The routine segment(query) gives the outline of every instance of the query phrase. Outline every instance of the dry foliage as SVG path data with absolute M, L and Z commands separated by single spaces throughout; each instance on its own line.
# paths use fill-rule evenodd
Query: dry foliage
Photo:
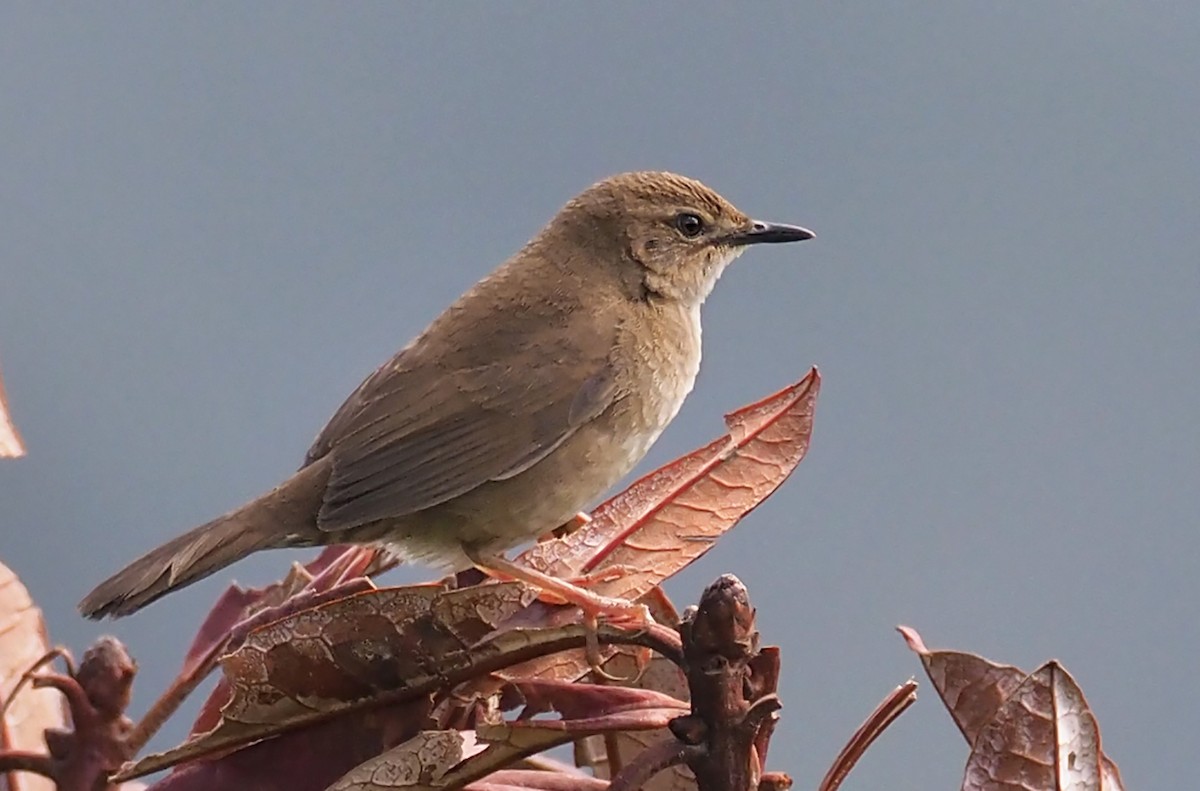
M 170 768 L 152 791 L 199 791 L 216 788 L 303 791 L 633 791 L 775 791 L 792 787 L 790 776 L 766 770 L 767 749 L 782 706 L 776 693 L 782 665 L 778 648 L 761 645 L 748 592 L 735 576 L 721 576 L 681 616 L 659 585 L 705 552 L 787 478 L 808 450 L 820 380 L 815 369 L 794 385 L 726 417 L 728 434 L 638 480 L 569 533 L 545 539 L 517 558 L 517 563 L 646 605 L 654 620 L 644 628 L 584 627 L 576 608 L 554 603 L 523 583 L 489 580 L 474 571 L 432 584 L 377 588 L 371 578 L 391 561 L 373 549 L 333 547 L 265 589 L 228 589 L 201 625 L 175 681 L 136 725 L 125 714 L 136 667 L 117 641 L 102 638 L 75 668 L 66 652 L 49 652 L 39 615 L 13 575 L 0 576 L 0 683 L 7 704 L 0 748 L 0 790 L 95 791 Z M 900 628 L 971 747 L 962 791 L 1123 791 L 1117 767 L 1102 753 L 1095 718 L 1070 674 L 1053 661 L 1030 674 L 962 652 L 927 650 L 915 630 Z M 836 791 L 872 742 L 915 701 L 916 682 L 908 681 L 889 693 L 851 737 L 820 784 L 819 791 Z M 221 674 L 183 744 L 157 754 L 139 756 L 148 739 L 214 669 Z M 546 749 L 573 744 L 574 766 L 545 756 Z M 47 659 L 66 658 L 66 672 L 49 672 Z
M 19 434 L 10 416 L 2 377 L 0 377 L 0 458 L 16 458 L 25 455 L 26 451 Z
M 965 791 L 1123 791 L 1119 769 L 1101 750 L 1097 720 L 1072 676 L 1054 659 L 1028 674 L 1013 666 L 998 664 L 974 654 L 949 650 L 928 650 L 916 630 L 901 626 L 899 630 L 911 649 L 918 654 L 934 687 L 971 748 L 961 790 Z
M 136 726 L 123 717 L 133 666 L 106 652 L 111 711 L 103 734 L 81 712 L 68 736 L 92 759 L 92 781 L 120 781 L 171 768 L 153 788 L 165 791 L 218 788 L 347 789 L 727 788 L 730 776 L 742 777 L 744 787 L 786 787 L 786 776 L 765 772 L 766 747 L 777 715 L 778 650 L 760 647 L 747 592 L 735 578 L 723 576 L 682 620 L 658 585 L 694 560 L 784 481 L 807 452 L 820 381 L 815 370 L 795 385 L 726 417 L 727 435 L 643 478 L 599 508 L 582 529 L 535 545 L 517 561 L 559 577 L 584 579 L 601 594 L 641 600 L 656 621 L 638 630 L 583 626 L 574 607 L 552 604 L 521 583 L 492 581 L 470 572 L 440 583 L 377 589 L 369 577 L 388 562 L 369 549 L 333 548 L 265 590 L 228 590 L 202 624 L 177 679 Z M 213 668 L 221 674 L 184 744 L 131 761 L 158 727 Z M 578 769 L 538 755 L 552 746 L 575 743 Z M 590 641 L 599 642 L 601 667 L 590 666 L 583 648 Z M 84 683 L 70 672 L 52 683 L 70 698 L 68 687 Z M 47 771 L 64 791 L 93 787 Z

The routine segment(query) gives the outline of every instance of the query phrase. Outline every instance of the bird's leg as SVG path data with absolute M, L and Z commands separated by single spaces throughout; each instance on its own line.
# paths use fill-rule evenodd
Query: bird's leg
M 514 563 L 499 555 L 483 555 L 469 548 L 464 548 L 468 557 L 476 567 L 490 576 L 507 578 L 523 582 L 556 599 L 581 608 L 587 632 L 587 652 L 589 663 L 595 672 L 601 673 L 599 645 L 597 637 L 598 622 L 601 617 L 614 626 L 632 629 L 643 627 L 653 621 L 647 606 L 625 599 L 599 595 L 566 581 Z
M 491 576 L 500 576 L 524 582 L 564 603 L 577 606 L 588 616 L 597 619 L 602 617 L 612 625 L 625 628 L 638 628 L 652 622 L 647 606 L 622 598 L 605 596 L 589 591 L 570 582 L 515 563 L 499 555 L 483 555 L 467 548 L 466 554 L 475 566 Z

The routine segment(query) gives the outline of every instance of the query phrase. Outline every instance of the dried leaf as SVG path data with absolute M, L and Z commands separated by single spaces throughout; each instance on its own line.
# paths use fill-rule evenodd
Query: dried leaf
M 1101 752 L 1098 724 L 1074 678 L 1055 661 L 1047 662 L 1030 676 L 1009 665 L 1000 665 L 970 653 L 928 649 L 915 629 L 898 627 L 911 649 L 920 655 L 929 677 L 972 749 L 962 787 L 964 791 L 994 791 L 1019 788 L 1028 791 L 1123 791 L 1118 767 Z
M 50 649 L 41 612 L 34 605 L 26 589 L 11 570 L 0 563 L 0 704 L 8 700 L 22 677 Z M 60 693 L 52 689 L 34 689 L 26 683 L 11 701 L 4 713 L 0 728 L 0 748 L 45 753 L 46 747 L 43 734 L 46 728 L 62 727 L 66 720 L 64 702 Z M 0 791 L 54 791 L 54 782 L 34 774 L 22 772 L 0 776 Z
M 624 491 L 600 506 L 586 525 L 564 537 L 537 543 L 517 559 L 533 568 L 563 578 L 597 575 L 607 570 L 618 572 L 592 586 L 599 594 L 638 599 L 709 550 L 717 539 L 776 490 L 801 461 L 809 447 L 820 377 L 815 367 L 803 380 L 763 400 L 725 416 L 729 434 L 641 478 Z
M 222 649 L 234 628 L 255 613 L 292 604 L 287 610 L 268 613 L 267 620 L 275 620 L 305 607 L 320 603 L 309 600 L 294 602 L 299 593 L 308 589 L 315 593 L 325 592 L 343 580 L 341 575 L 326 577 L 324 573 L 347 556 L 357 556 L 350 563 L 356 568 L 368 564 L 375 550 L 365 547 L 347 547 L 338 545 L 325 548 L 315 559 L 304 565 L 294 563 L 283 579 L 259 588 L 246 589 L 236 584 L 231 585 L 220 597 L 200 627 L 186 656 L 180 675 L 190 675 L 209 661 L 212 655 Z
M 180 766 L 152 787 L 152 791 L 209 791 L 213 789 L 253 789 L 257 791 L 321 791 L 355 766 L 377 755 L 396 742 L 389 739 L 387 716 L 395 713 L 397 718 L 419 720 L 419 714 L 406 713 L 403 706 L 394 712 L 373 712 L 368 716 L 342 718 L 262 741 L 213 760 L 195 761 Z M 400 740 L 414 732 L 409 730 Z
M 687 681 L 677 664 L 656 653 L 647 662 L 643 650 L 617 645 L 602 649 L 604 660 L 601 667 L 612 678 L 632 679 L 624 685 L 634 689 L 656 691 L 682 702 L 688 699 Z M 624 765 L 651 744 L 673 736 L 665 729 L 650 731 L 633 731 L 588 737 L 575 741 L 575 765 L 588 767 L 600 777 L 609 778 L 609 748 L 615 750 L 618 766 Z M 558 651 L 499 671 L 494 675 L 517 682 L 570 682 L 567 687 L 588 677 L 591 672 L 584 650 Z M 657 587 L 640 600 L 648 607 L 655 622 L 674 631 L 680 622 L 678 612 L 661 588 Z M 656 775 L 643 785 L 644 791 L 671 791 L 696 788 L 687 766 L 676 766 Z M 536 601 L 521 616 L 533 625 L 549 615 L 560 615 L 566 608 L 547 607 Z M 455 689 L 456 698 L 467 696 L 486 697 L 490 690 L 482 681 Z M 471 788 L 481 785 L 473 782 Z
M 538 725 L 585 734 L 599 730 L 609 733 L 628 731 L 639 732 L 665 726 L 671 719 L 690 713 L 690 707 L 685 701 L 656 691 L 629 687 L 556 681 L 519 680 L 513 683 L 525 701 L 522 718 L 546 712 L 558 712 L 564 719 L 557 721 L 540 721 Z
M 10 417 L 2 377 L 0 377 L 0 458 L 17 458 L 25 455 L 26 450 L 18 432 Z
M 174 749 L 144 758 L 120 771 L 116 779 L 136 777 L 189 760 L 237 748 L 259 740 L 366 709 L 376 710 L 406 702 L 549 652 L 582 646 L 590 630 L 578 623 L 556 628 L 493 632 L 495 624 L 528 604 L 536 594 L 517 582 L 448 591 L 439 586 L 426 585 L 374 590 L 326 604 L 254 630 L 240 647 L 220 660 L 234 694 L 221 710 L 221 719 L 212 730 L 192 737 Z M 615 642 L 641 645 L 670 655 L 678 653 L 678 636 L 656 624 L 633 634 L 601 625 L 596 634 L 603 645 Z
M 460 788 L 470 781 L 454 775 L 451 771 L 465 761 L 482 754 L 488 747 L 477 739 L 474 731 L 462 731 L 429 731 L 423 732 L 395 748 L 357 767 L 329 787 L 328 791 L 378 791 L 392 789 L 404 789 L 408 791 Z M 556 738 L 549 738 L 546 743 L 553 744 Z
M 1030 791 L 1101 791 L 1101 772 L 1099 758 L 1099 737 L 1095 721 L 1073 679 L 1056 662 L 1050 661 L 1030 675 L 1004 703 L 994 718 L 980 733 L 969 758 L 962 787 L 964 791 L 999 791 L 1007 789 Z
M 1124 788 L 1119 769 L 1115 763 L 1105 755 L 1101 755 L 1102 787 L 1103 791 L 1124 791 Z
M 608 688 L 589 685 L 578 699 L 568 694 L 570 685 L 552 682 L 527 686 L 523 691 L 538 699 L 534 712 L 549 701 L 574 713 L 586 712 L 589 716 L 580 719 L 500 721 L 494 724 L 480 724 L 476 730 L 424 732 L 405 743 L 357 767 L 332 786 L 328 791 L 423 791 L 459 789 L 523 758 L 571 741 L 578 737 L 606 731 L 661 728 L 686 710 L 664 696 L 616 687 Z
M 1023 682 L 1027 674 L 1014 666 L 998 664 L 974 654 L 950 650 L 927 650 L 917 631 L 901 625 L 898 630 L 914 652 L 918 654 L 934 688 L 941 698 L 969 745 L 973 745 L 979 733 L 993 718 L 1000 707 Z
M 283 580 L 258 589 L 245 589 L 235 584 L 226 589 L 200 627 L 186 655 L 182 668 L 170 685 L 151 706 L 129 736 L 127 743 L 130 754 L 136 755 L 211 671 L 220 655 L 236 647 L 253 628 L 318 604 L 373 588 L 371 581 L 358 575 L 372 564 L 377 552 L 372 548 L 332 546 L 323 550 L 318 557 L 305 566 L 294 564 Z M 220 718 L 220 709 L 231 697 L 228 681 L 221 679 L 204 703 L 190 733 L 195 734 L 212 729 Z
M 349 549 L 329 547 L 305 567 L 295 563 L 282 581 L 257 589 L 245 590 L 235 585 L 227 589 L 200 629 L 189 651 L 179 677 L 193 686 L 205 676 L 219 655 L 239 647 L 247 635 L 259 626 L 286 618 L 306 609 L 372 589 L 373 585 L 369 579 L 358 577 L 343 582 L 340 575 L 326 574 L 344 555 L 367 555 L 373 550 L 359 547 Z M 206 700 L 190 732 L 194 735 L 211 729 L 219 723 L 221 709 L 232 695 L 227 678 L 222 678 Z
M 471 783 L 466 786 L 466 791 L 606 791 L 609 786 L 606 781 L 590 776 L 553 771 L 517 770 L 504 769 L 491 773 L 485 779 Z
M 145 757 L 123 772 L 121 777 L 135 777 L 217 751 L 226 750 L 338 715 L 372 702 L 381 693 L 420 689 L 473 662 L 471 648 L 495 628 L 495 623 L 529 604 L 535 594 L 518 582 L 447 591 L 439 585 L 421 585 L 373 590 L 329 602 L 265 625 L 248 634 L 242 644 L 219 660 L 231 693 L 215 725 L 165 753 Z M 398 703 L 403 695 L 392 694 Z

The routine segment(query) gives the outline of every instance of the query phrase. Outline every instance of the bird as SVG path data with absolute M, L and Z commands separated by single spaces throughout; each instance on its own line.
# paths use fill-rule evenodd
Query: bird
M 754 220 L 700 181 L 670 172 L 637 171 L 604 178 L 573 198 L 519 251 L 458 298 L 418 336 L 359 384 L 318 434 L 298 471 L 268 492 L 148 552 L 100 584 L 79 603 L 80 612 L 91 618 L 126 616 L 255 552 L 275 548 L 354 544 L 385 545 L 403 559 L 450 571 L 476 567 L 494 576 L 507 575 L 568 599 L 588 591 L 517 565 L 503 553 L 569 521 L 631 472 L 677 413 L 696 381 L 701 359 L 701 306 L 728 265 L 752 244 L 806 241 L 815 235 L 804 227 Z M 605 603 L 619 612 L 621 602 L 581 600 L 603 610 Z

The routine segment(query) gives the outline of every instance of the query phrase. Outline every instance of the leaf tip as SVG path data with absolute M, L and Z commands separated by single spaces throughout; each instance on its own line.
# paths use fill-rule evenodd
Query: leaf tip
M 904 639 L 911 650 L 920 655 L 925 655 L 931 652 L 925 645 L 919 633 L 913 628 L 903 625 L 898 625 L 896 629 Z

